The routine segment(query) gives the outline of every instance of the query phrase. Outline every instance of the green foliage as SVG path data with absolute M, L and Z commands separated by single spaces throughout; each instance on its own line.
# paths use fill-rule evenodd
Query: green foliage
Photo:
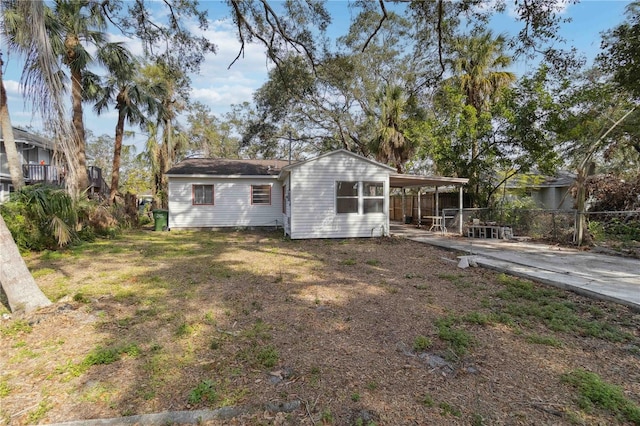
M 604 34 L 602 45 L 603 51 L 597 58 L 600 63 L 607 71 L 612 72 L 616 82 L 631 92 L 636 98 L 640 97 L 640 84 L 638 81 L 637 76 L 640 71 L 640 17 L 638 10 L 640 5 L 636 0 L 627 6 L 627 20 Z
M 84 294 L 80 292 L 78 292 L 73 296 L 73 300 L 80 303 L 90 303 L 90 299 Z
M 132 357 L 138 356 L 141 352 L 139 347 L 134 342 L 120 346 L 108 347 L 98 347 L 91 351 L 85 358 L 82 363 L 83 366 L 87 367 L 104 364 L 110 364 L 121 359 L 121 356 L 125 354 Z
M 547 326 L 550 330 L 560 332 L 575 332 L 583 335 L 616 342 L 627 341 L 633 337 L 609 322 L 602 319 L 602 314 L 597 312 L 591 313 L 592 318 L 586 317 L 575 304 L 564 299 L 564 294 L 554 289 L 550 289 L 531 282 L 502 274 L 497 277 L 499 282 L 507 287 L 496 294 L 499 299 L 510 302 L 501 307 L 503 315 L 508 315 L 522 325 L 526 325 L 533 320 L 541 322 Z
M 464 315 L 462 319 L 468 323 L 480 325 L 487 325 L 496 322 L 495 315 L 475 311 Z
M 76 230 L 78 219 L 73 200 L 63 189 L 40 184 L 26 186 L 12 194 L 9 202 L 0 206 L 0 210 L 16 242 L 21 249 L 28 249 L 39 250 L 65 246 L 76 238 Z
M 414 352 L 419 352 L 427 350 L 432 344 L 432 340 L 427 337 L 422 335 L 418 335 L 414 340 L 413 347 Z
M 32 332 L 32 327 L 27 321 L 20 319 L 16 319 L 18 320 L 13 321 L 8 325 L 1 327 L 0 332 L 5 336 L 16 336 L 19 334 L 24 333 L 26 334 Z
M 361 397 L 359 393 L 355 392 L 351 394 L 351 399 L 353 402 L 357 402 L 359 401 Z
M 216 386 L 214 382 L 209 380 L 203 380 L 189 393 L 188 402 L 191 404 L 198 404 L 204 402 L 214 403 L 218 399 L 218 395 L 216 390 Z
M 328 409 L 324 409 L 321 414 L 320 419 L 323 424 L 332 424 L 334 420 L 333 416 L 330 410 Z
M 556 338 L 552 336 L 529 335 L 531 336 L 527 336 L 526 340 L 530 343 L 549 346 L 556 347 L 562 347 L 562 342 Z
M 425 394 L 421 401 L 421 402 L 425 407 L 430 408 L 434 406 L 435 404 L 435 403 L 432 396 L 429 394 Z
M 597 221 L 588 221 L 588 230 L 595 242 L 601 242 L 606 240 L 606 232 L 604 227 L 602 223 Z
M 262 365 L 267 368 L 272 368 L 277 364 L 279 357 L 278 351 L 275 347 L 271 345 L 264 346 L 266 347 L 261 348 L 257 351 L 256 358 L 258 362 Z
M 90 200 L 74 201 L 64 189 L 40 184 L 27 186 L 12 194 L 9 202 L 0 205 L 0 211 L 16 243 L 20 249 L 41 251 L 47 249 L 51 250 L 82 241 L 93 241 L 96 236 L 100 236 L 114 238 L 120 231 L 121 223 L 125 223 L 125 217 L 120 207 L 107 207 Z
M 460 410 L 456 407 L 446 402 L 441 402 L 439 405 L 442 411 L 442 414 L 446 416 L 447 415 L 452 415 L 456 417 L 460 417 L 462 414 Z
M 449 343 L 451 349 L 456 356 L 462 356 L 466 354 L 473 343 L 473 339 L 469 333 L 462 329 L 453 326 L 459 322 L 459 320 L 452 316 L 437 319 L 435 324 L 438 329 L 438 336 L 440 339 Z
M 578 390 L 579 396 L 578 404 L 583 410 L 590 411 L 595 407 L 605 409 L 618 416 L 622 417 L 633 424 L 640 425 L 640 407 L 626 397 L 624 393 L 620 387 L 604 382 L 597 374 L 581 369 L 577 369 L 562 375 L 562 381 L 572 386 Z
M 5 397 L 9 395 L 11 391 L 11 388 L 7 381 L 3 380 L 1 381 L 0 382 L 0 398 Z
M 32 411 L 30 411 L 27 417 L 27 422 L 30 424 L 37 424 L 42 419 L 46 416 L 47 412 L 51 410 L 53 406 L 47 399 L 43 399 L 38 405 L 36 409 Z

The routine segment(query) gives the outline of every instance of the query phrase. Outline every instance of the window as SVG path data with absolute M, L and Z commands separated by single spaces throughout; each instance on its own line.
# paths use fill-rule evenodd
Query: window
M 253 205 L 271 205 L 271 185 L 251 185 L 251 201 Z
M 337 213 L 358 213 L 358 188 L 359 184 L 358 182 L 338 181 L 336 185 L 336 208 Z
M 384 209 L 384 186 L 383 182 L 365 182 L 343 181 L 338 181 L 336 184 L 336 212 L 340 214 L 343 213 L 360 213 L 364 214 L 375 213 L 383 213 Z
M 192 205 L 214 205 L 214 185 L 192 185 L 192 192 L 193 196 Z
M 384 205 L 384 187 L 382 182 L 363 182 L 363 214 L 374 213 L 383 213 Z

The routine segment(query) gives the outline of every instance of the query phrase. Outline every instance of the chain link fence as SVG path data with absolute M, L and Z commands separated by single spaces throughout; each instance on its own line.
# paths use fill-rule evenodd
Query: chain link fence
M 640 249 L 640 211 L 580 212 L 573 210 L 518 209 L 477 208 L 465 208 L 462 212 L 463 229 L 474 223 L 474 218 L 476 223 L 511 228 L 513 237 L 525 237 L 563 244 L 575 244 L 577 240 L 577 228 L 578 220 L 584 215 L 587 225 L 585 229 L 585 244 L 591 244 L 635 247 Z M 458 232 L 460 221 L 460 209 L 443 209 L 442 215 L 447 218 L 446 227 L 451 232 Z

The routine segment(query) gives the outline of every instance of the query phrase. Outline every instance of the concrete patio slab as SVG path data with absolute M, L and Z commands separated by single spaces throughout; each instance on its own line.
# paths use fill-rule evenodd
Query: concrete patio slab
M 640 311 L 640 260 L 595 253 L 589 251 L 551 245 L 510 240 L 469 238 L 438 233 L 401 225 L 392 225 L 391 234 L 405 237 L 411 240 L 458 252 L 462 255 L 473 255 L 479 266 L 530 279 L 598 299 L 616 302 Z

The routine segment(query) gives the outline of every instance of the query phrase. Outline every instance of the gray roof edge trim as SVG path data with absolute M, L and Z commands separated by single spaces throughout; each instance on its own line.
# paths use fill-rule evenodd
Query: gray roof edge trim
M 456 184 L 468 184 L 469 178 L 450 177 L 440 176 L 414 175 L 416 174 L 392 174 L 389 178 L 412 179 L 422 179 L 427 180 L 442 181 L 443 183 Z
M 238 175 L 240 174 L 232 175 L 225 175 L 203 174 L 171 174 L 166 174 L 167 177 L 182 178 L 197 178 L 220 179 L 253 179 L 257 178 L 262 179 L 272 179 L 277 180 L 279 175 Z
M 383 164 L 347 150 L 343 149 L 339 149 L 337 150 L 331 151 L 312 158 L 287 165 L 281 168 L 281 172 L 290 170 L 298 166 L 326 157 L 340 153 L 345 153 L 353 157 L 363 160 L 381 168 L 385 168 L 389 170 L 396 171 L 396 169 L 387 165 Z

